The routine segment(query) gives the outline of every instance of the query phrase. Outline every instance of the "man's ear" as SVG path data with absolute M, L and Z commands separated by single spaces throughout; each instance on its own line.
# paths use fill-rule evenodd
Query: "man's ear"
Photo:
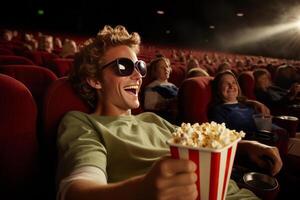
M 87 78 L 86 80 L 88 84 L 92 87 L 96 89 L 101 89 L 102 87 L 102 86 L 99 80 L 94 79 L 90 78 Z

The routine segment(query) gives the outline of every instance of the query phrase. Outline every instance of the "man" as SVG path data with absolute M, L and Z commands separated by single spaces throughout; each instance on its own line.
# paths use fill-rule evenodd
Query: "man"
M 140 38 L 137 33 L 129 34 L 124 26 L 118 26 L 113 29 L 109 26 L 105 26 L 94 39 L 88 41 L 75 58 L 74 68 L 70 78 L 73 85 L 79 93 L 94 109 L 94 113 L 88 114 L 74 111 L 67 114 L 61 122 L 58 133 L 59 162 L 58 173 L 59 189 L 58 193 L 59 199 L 87 199 L 195 199 L 197 195 L 196 181 L 197 177 L 195 173 L 196 166 L 192 161 L 170 159 L 169 154 L 169 148 L 165 143 L 176 127 L 153 113 L 143 113 L 136 116 L 130 115 L 130 110 L 140 106 L 138 95 L 142 83 L 142 79 L 146 74 L 146 64 L 136 58 L 139 50 Z M 280 169 L 282 164 L 276 148 L 271 147 L 248 141 L 242 141 L 239 146 L 240 151 L 256 153 L 250 156 L 261 165 L 265 164 L 259 158 L 265 155 L 270 157 L 274 162 L 271 170 L 275 175 Z M 236 199 L 254 196 L 250 191 L 240 190 L 232 184 L 229 187 L 228 195 Z

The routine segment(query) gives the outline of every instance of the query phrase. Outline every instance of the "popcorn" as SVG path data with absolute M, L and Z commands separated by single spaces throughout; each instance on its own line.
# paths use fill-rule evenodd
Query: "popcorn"
M 166 141 L 170 148 L 171 157 L 174 159 L 186 159 L 195 163 L 197 167 L 195 172 L 198 178 L 196 182 L 198 194 L 197 200 L 225 200 L 235 156 L 238 141 L 245 136 L 245 132 L 238 132 L 234 130 L 227 129 L 224 123 L 220 124 L 214 122 L 209 123 L 204 123 L 200 125 L 196 123 L 192 125 L 189 123 L 182 123 L 173 134 L 173 137 Z
M 189 123 L 182 123 L 173 134 L 173 143 L 182 145 L 187 146 L 196 147 L 200 147 L 216 149 L 220 149 L 228 145 L 241 138 L 245 137 L 245 133 L 242 131 L 238 132 L 235 130 L 231 130 L 225 127 L 225 123 L 219 124 L 215 122 L 209 123 L 207 122 L 200 125 L 196 123 L 192 125 Z

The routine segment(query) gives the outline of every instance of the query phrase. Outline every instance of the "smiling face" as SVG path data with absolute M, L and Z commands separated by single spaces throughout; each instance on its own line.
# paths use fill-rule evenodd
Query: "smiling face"
M 261 88 L 263 90 L 267 90 L 267 88 L 271 86 L 271 81 L 269 76 L 267 75 L 269 74 L 265 74 L 261 75 L 261 76 L 257 78 L 256 83 L 256 87 Z
M 171 67 L 167 64 L 165 60 L 161 59 L 163 60 L 161 60 L 157 63 L 156 70 L 156 79 L 163 81 L 167 81 L 169 79 L 171 71 Z
M 225 103 L 233 103 L 237 102 L 237 98 L 239 93 L 239 89 L 235 78 L 231 75 L 230 74 L 226 74 L 220 79 L 219 86 L 219 92 L 222 99 Z
M 103 115 L 118 115 L 127 113 L 131 109 L 138 108 L 140 104 L 139 102 L 138 95 L 142 81 L 142 77 L 136 69 L 135 69 L 131 75 L 127 76 L 118 76 L 115 71 L 113 65 L 112 65 L 102 70 L 101 78 L 100 82 L 101 86 L 100 92 L 102 97 L 99 100 L 102 107 L 103 105 Z M 122 46 L 113 47 L 109 49 L 106 53 L 104 57 L 105 62 L 104 65 L 118 58 L 127 58 L 135 62 L 137 61 L 137 57 L 134 51 L 127 46 L 122 45 Z

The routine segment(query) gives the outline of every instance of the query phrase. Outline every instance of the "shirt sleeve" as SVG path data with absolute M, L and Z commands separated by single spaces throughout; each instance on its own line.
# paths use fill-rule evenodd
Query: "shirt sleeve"
M 100 138 L 100 133 L 97 133 L 94 128 L 92 123 L 88 119 L 86 114 L 79 112 L 70 112 L 63 118 L 59 127 L 58 132 L 57 144 L 58 146 L 58 170 L 57 175 L 58 181 L 69 175 L 74 170 L 84 166 L 91 166 L 96 167 L 102 170 L 106 174 L 106 163 L 107 165 L 106 154 L 107 154 L 106 149 L 103 143 Z
M 92 181 L 96 183 L 103 184 L 107 184 L 107 181 L 105 175 L 101 169 L 94 167 L 82 167 L 80 168 L 75 170 L 67 177 L 66 177 L 60 182 L 56 199 L 59 200 L 64 200 L 66 195 L 67 191 L 72 183 L 77 180 L 88 180 Z

